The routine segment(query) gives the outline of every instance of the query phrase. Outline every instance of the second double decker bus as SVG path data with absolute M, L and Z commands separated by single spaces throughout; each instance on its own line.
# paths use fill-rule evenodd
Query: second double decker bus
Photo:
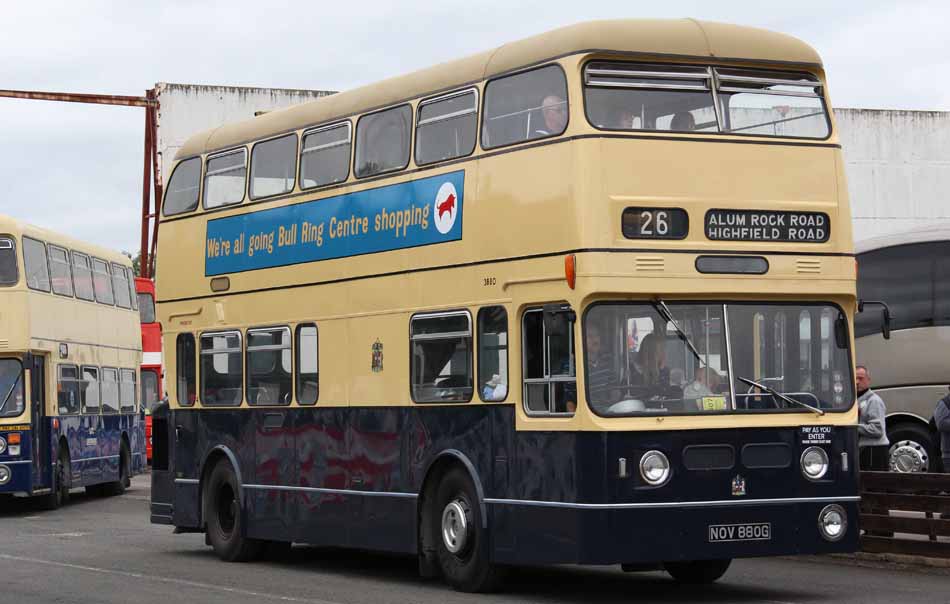
M 197 135 L 180 148 L 166 191 L 160 233 L 158 314 L 164 331 L 170 405 L 154 415 L 152 521 L 204 533 L 221 559 L 247 560 L 293 541 L 415 554 L 424 575 L 440 574 L 455 588 L 478 592 L 494 585 L 499 565 L 552 563 L 621 564 L 628 570 L 663 567 L 682 582 L 714 582 L 736 557 L 853 551 L 857 543 L 857 465 L 851 323 L 855 307 L 855 272 L 847 190 L 820 58 L 809 46 L 788 36 L 715 22 L 626 20 L 578 24 L 438 66 Z
M 145 466 L 144 436 L 138 403 L 138 378 L 141 353 L 138 321 L 130 261 L 126 256 L 0 215 L 0 495 L 35 496 L 45 508 L 56 508 L 68 499 L 71 489 L 81 487 L 94 494 L 123 493 L 133 475 Z

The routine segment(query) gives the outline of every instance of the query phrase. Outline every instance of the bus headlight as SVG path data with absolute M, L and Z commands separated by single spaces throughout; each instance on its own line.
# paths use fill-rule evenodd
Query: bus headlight
M 6 452 L 7 448 L 7 444 L 6 440 L 2 437 L 0 437 L 0 454 L 4 454 Z
M 5 485 L 9 483 L 12 477 L 12 473 L 9 467 L 4 465 L 0 465 L 0 485 Z
M 826 452 L 821 447 L 809 447 L 802 453 L 800 465 L 803 475 L 810 480 L 819 480 L 826 474 L 829 466 L 829 460 Z
M 665 454 L 656 450 L 652 450 L 645 453 L 641 458 L 639 465 L 641 477 L 650 485 L 657 486 L 664 484 L 669 479 L 670 473 L 670 466 L 669 461 Z
M 847 529 L 847 518 L 845 510 L 839 504 L 832 504 L 824 507 L 819 514 L 818 522 L 819 530 L 823 538 L 832 542 L 840 540 L 845 534 Z

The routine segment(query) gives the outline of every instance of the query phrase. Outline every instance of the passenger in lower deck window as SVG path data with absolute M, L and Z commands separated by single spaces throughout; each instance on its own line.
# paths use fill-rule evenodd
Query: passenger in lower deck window
M 541 104 L 541 110 L 544 123 L 543 128 L 536 129 L 535 136 L 552 136 L 562 133 L 566 127 L 567 121 L 567 103 L 560 97 L 556 95 L 549 95 L 544 98 Z

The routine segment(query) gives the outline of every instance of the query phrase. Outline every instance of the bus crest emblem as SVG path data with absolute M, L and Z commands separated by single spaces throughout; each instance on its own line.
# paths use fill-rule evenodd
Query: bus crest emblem
M 732 480 L 731 485 L 731 491 L 733 496 L 746 496 L 746 483 L 744 478 L 737 474 Z
M 383 344 L 377 339 L 372 346 L 372 353 L 371 368 L 374 373 L 380 373 L 383 369 Z

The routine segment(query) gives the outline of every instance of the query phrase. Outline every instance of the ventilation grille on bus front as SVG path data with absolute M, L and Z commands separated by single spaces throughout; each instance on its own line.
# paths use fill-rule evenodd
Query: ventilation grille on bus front
M 663 256 L 638 256 L 635 257 L 635 269 L 638 271 L 663 271 L 665 268 L 665 262 Z
M 797 273 L 804 274 L 816 274 L 821 273 L 822 268 L 820 259 L 800 259 L 802 258 L 796 260 L 796 267 Z

